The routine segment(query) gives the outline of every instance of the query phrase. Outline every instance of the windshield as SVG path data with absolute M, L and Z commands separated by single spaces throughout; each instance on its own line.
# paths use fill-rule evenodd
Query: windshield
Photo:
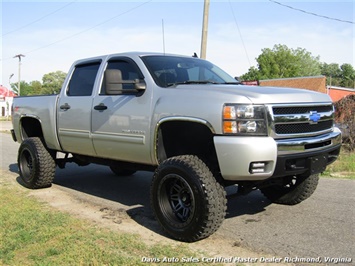
M 166 56 L 162 55 L 160 56 L 144 56 L 142 59 L 156 82 L 160 87 L 167 87 L 179 84 L 204 84 L 208 83 L 219 84 L 239 84 L 235 79 L 218 67 L 209 62 L 208 61 L 192 57 L 193 58 L 174 56 Z

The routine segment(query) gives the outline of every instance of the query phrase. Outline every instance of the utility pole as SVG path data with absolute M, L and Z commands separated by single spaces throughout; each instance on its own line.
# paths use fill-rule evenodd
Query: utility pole
M 10 92 L 11 90 L 11 78 L 15 75 L 12 73 L 9 77 L 9 87 L 6 92 L 6 99 L 5 97 L 6 101 L 6 120 L 8 120 L 10 115 L 11 115 L 11 112 L 9 100 L 9 96 L 11 96 Z
M 208 24 L 209 10 L 210 0 L 204 0 L 204 4 L 203 21 L 202 32 L 201 47 L 200 58 L 205 59 L 206 59 L 207 42 Z
M 20 96 L 20 90 L 21 74 L 21 57 L 25 57 L 25 55 L 21 54 L 17 54 L 19 55 L 16 55 L 12 58 L 19 58 L 18 74 L 18 96 Z

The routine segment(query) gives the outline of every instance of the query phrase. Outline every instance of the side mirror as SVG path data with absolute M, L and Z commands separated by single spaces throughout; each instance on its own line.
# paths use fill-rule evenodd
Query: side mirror
M 134 86 L 137 91 L 144 91 L 146 89 L 146 85 L 145 82 L 138 79 L 133 80 L 135 81 Z
M 134 94 L 145 90 L 146 88 L 146 84 L 138 79 L 134 80 L 123 80 L 122 78 L 122 74 L 121 70 L 115 69 L 107 69 L 105 72 L 104 76 L 105 84 L 105 93 L 108 95 Z M 125 89 L 123 85 L 125 84 L 133 84 L 134 89 Z

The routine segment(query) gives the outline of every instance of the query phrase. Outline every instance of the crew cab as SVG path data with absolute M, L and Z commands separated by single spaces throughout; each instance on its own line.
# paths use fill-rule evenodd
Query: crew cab
M 249 86 L 242 85 L 227 73 L 208 61 L 193 57 L 167 54 L 132 52 L 130 53 L 112 54 L 79 60 L 72 64 L 59 95 L 16 97 L 13 104 L 13 139 L 20 143 L 18 158 L 20 175 L 27 187 L 34 189 L 50 187 L 55 177 L 56 166 L 64 168 L 66 163 L 73 162 L 83 166 L 92 163 L 106 165 L 118 176 L 132 175 L 140 169 L 154 172 L 150 189 L 152 209 L 157 220 L 165 231 L 173 238 L 182 241 L 192 242 L 209 236 L 219 228 L 226 214 L 227 199 L 225 187 L 238 184 L 238 193 L 243 195 L 258 188 L 272 202 L 290 205 L 298 204 L 309 197 L 317 187 L 319 175 L 328 165 L 336 160 L 341 146 L 341 132 L 334 124 L 334 107 L 328 95 L 307 90 L 286 88 Z

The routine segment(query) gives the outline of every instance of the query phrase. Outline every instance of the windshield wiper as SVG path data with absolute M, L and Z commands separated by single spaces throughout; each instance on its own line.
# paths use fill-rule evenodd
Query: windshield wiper
M 173 83 L 169 83 L 168 82 L 167 87 L 169 87 L 177 85 L 197 84 L 220 84 L 237 85 L 242 85 L 242 83 L 238 81 L 232 82 L 223 82 L 221 83 L 209 80 L 188 80 L 190 81 L 177 82 Z
M 193 80 L 189 81 L 185 81 L 181 82 L 169 83 L 167 84 L 168 88 L 170 86 L 179 85 L 196 84 L 220 84 L 220 83 L 208 80 L 198 80 L 194 81 Z
M 242 85 L 242 82 L 236 81 L 234 82 L 225 82 L 221 84 L 225 84 L 238 85 Z

